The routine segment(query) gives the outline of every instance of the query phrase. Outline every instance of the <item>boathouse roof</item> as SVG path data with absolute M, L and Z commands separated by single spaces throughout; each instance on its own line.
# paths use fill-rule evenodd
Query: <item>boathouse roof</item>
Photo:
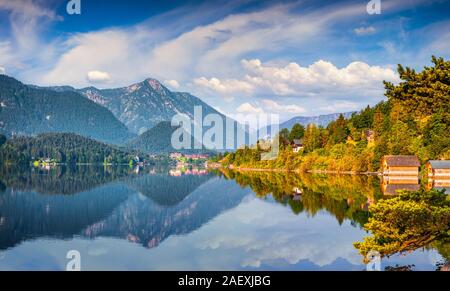
M 390 156 L 385 156 L 384 159 L 385 162 L 388 167 L 420 167 L 420 162 L 417 156 L 407 155 L 392 155 Z
M 450 169 L 450 160 L 430 160 L 429 163 L 433 169 Z

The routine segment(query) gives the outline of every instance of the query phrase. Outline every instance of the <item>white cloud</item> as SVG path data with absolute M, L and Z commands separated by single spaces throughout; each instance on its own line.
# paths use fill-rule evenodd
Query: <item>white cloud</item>
M 50 19 L 61 19 L 55 13 L 55 12 L 42 6 L 38 4 L 38 1 L 26 0 L 0 0 L 0 10 L 7 10 L 12 12 L 12 13 L 24 15 L 29 18 L 38 17 L 46 17 Z
M 250 130 L 255 130 L 273 123 L 278 123 L 281 115 L 284 119 L 287 116 L 292 116 L 300 114 L 305 112 L 305 109 L 297 105 L 292 104 L 288 105 L 283 105 L 276 102 L 268 99 L 264 99 L 253 104 L 247 102 L 243 103 L 231 112 L 226 112 L 225 114 L 234 119 L 238 121 L 242 124 L 248 125 Z M 276 120 L 271 120 L 271 118 L 276 118 Z M 275 116 L 271 115 L 275 113 Z
M 224 96 L 223 98 L 225 102 L 229 103 L 235 100 L 235 97 L 233 96 Z
M 4 67 L 0 67 L 0 74 L 6 74 L 6 69 Z
M 376 30 L 373 26 L 369 26 L 367 27 L 359 27 L 354 29 L 354 33 L 357 35 L 361 36 L 368 35 L 372 34 L 376 32 Z
M 180 87 L 179 81 L 171 79 L 173 80 L 165 80 L 164 83 L 166 85 L 173 89 L 179 89 Z
M 35 71 L 38 66 L 40 70 L 50 67 L 53 62 L 55 57 L 55 44 L 56 40 L 43 39 L 43 33 L 51 22 L 62 20 L 62 17 L 58 16 L 53 9 L 46 7 L 49 4 L 43 1 L 23 0 L 0 0 L 0 13 L 7 16 L 9 23 L 10 30 L 8 39 L 0 42 L 0 61 L 3 65 L 7 65 L 9 70 L 13 75 L 17 70 L 22 76 L 27 74 L 36 75 Z M 36 74 L 42 75 L 41 71 Z
M 240 113 L 244 113 L 253 114 L 264 113 L 263 109 L 258 107 L 254 106 L 247 102 L 240 105 L 236 110 Z
M 283 114 L 283 113 L 300 114 L 305 112 L 306 110 L 303 108 L 297 105 L 292 104 L 290 105 L 282 105 L 272 100 L 266 99 L 265 99 L 260 102 L 264 105 L 264 106 L 268 112 L 274 113 L 278 113 Z
M 265 65 L 258 59 L 251 60 L 242 60 L 241 63 L 246 75 L 241 79 L 227 79 L 223 81 L 217 78 L 208 79 L 203 77 L 195 80 L 195 84 L 199 86 L 203 86 L 222 94 L 232 92 L 239 92 L 245 94 L 251 94 L 258 95 L 269 92 L 279 96 L 320 96 L 322 99 L 333 98 L 339 95 L 347 95 L 355 92 L 359 94 L 373 90 L 383 90 L 383 80 L 395 82 L 399 80 L 396 72 L 389 67 L 371 66 L 363 62 L 353 62 L 342 68 L 338 68 L 330 62 L 320 60 L 307 67 L 303 67 L 294 62 L 284 66 L 270 65 Z M 294 107 L 290 106 L 291 111 L 301 111 L 301 107 Z
M 332 102 L 332 103 L 325 106 L 320 107 L 319 109 L 323 111 L 332 112 L 342 112 L 355 111 L 359 109 L 359 105 L 357 103 L 349 101 L 344 101 L 346 100 L 342 101 Z
M 288 46 L 311 46 L 316 36 L 325 33 L 332 23 L 348 17 L 360 15 L 365 5 L 328 6 L 309 13 L 293 13 L 292 9 L 296 4 L 277 5 L 255 12 L 232 14 L 206 25 L 198 23 L 193 29 L 173 34 L 174 26 L 170 25 L 166 28 L 152 19 L 133 27 L 106 29 L 101 31 L 76 34 L 56 47 L 63 47 L 62 53 L 51 70 L 35 75 L 42 76 L 37 83 L 54 84 L 70 84 L 76 86 L 87 85 L 83 74 L 92 67 L 103 68 L 114 75 L 119 85 L 125 85 L 149 76 L 162 80 L 175 79 L 179 82 L 192 82 L 192 76 L 209 76 L 214 74 L 220 78 L 220 82 L 213 78 L 208 79 L 204 77 L 197 80 L 205 87 L 231 95 L 238 90 L 249 92 L 253 90 L 247 83 L 237 82 L 232 79 L 242 70 L 238 61 L 243 57 L 252 53 L 266 50 L 281 51 Z M 184 25 L 183 19 L 188 17 L 189 23 L 200 21 L 187 14 L 170 18 Z M 211 15 L 224 13 L 223 8 L 215 5 L 214 12 L 205 12 Z M 230 81 L 222 77 L 229 75 Z
M 306 111 L 304 108 L 294 104 L 284 105 L 268 99 L 263 99 L 265 100 L 258 101 L 253 104 L 249 102 L 243 103 L 231 112 L 225 112 L 224 114 L 237 121 L 248 126 L 250 131 L 253 131 L 271 124 L 279 124 L 279 119 L 286 119 L 286 117 L 295 116 Z
M 301 4 L 274 5 L 258 11 L 231 14 L 239 4 L 211 5 L 200 11 L 191 7 L 182 8 L 154 17 L 131 27 L 105 29 L 100 31 L 63 35 L 54 39 L 53 43 L 47 45 L 39 41 L 43 24 L 61 19 L 50 6 L 51 2 L 27 0 L 0 0 L 0 9 L 9 11 L 16 41 L 21 50 L 14 50 L 21 61 L 28 61 L 30 56 L 43 58 L 41 65 L 35 72 L 23 73 L 29 82 L 49 85 L 54 84 L 87 85 L 84 73 L 92 68 L 102 68 L 114 75 L 118 85 L 126 85 L 150 76 L 161 80 L 174 79 L 181 83 L 191 81 L 192 76 L 211 76 L 213 72 L 222 81 L 227 78 L 235 78 L 241 69 L 237 61 L 256 52 L 267 51 L 274 53 L 282 51 L 288 47 L 318 46 L 334 24 L 351 19 L 359 19 L 365 16 L 365 3 L 337 3 L 310 10 L 299 10 Z M 408 8 L 424 1 L 416 1 L 406 4 L 401 1 L 389 1 L 383 5 L 386 13 Z M 205 19 L 214 19 L 205 25 Z M 169 24 L 166 19 L 172 19 Z
M 138 71 L 140 59 L 135 58 L 139 55 L 133 56 L 134 53 L 130 46 L 134 46 L 130 43 L 130 37 L 125 32 L 113 30 L 115 31 L 108 31 L 80 34 L 75 35 L 62 45 L 65 49 L 66 53 L 61 56 L 50 72 L 46 72 L 40 81 L 47 84 L 70 84 L 76 86 L 84 86 L 89 84 L 90 80 L 86 76 L 86 72 L 90 72 L 94 68 L 99 68 L 115 76 L 115 79 L 119 79 L 130 84 L 133 76 L 133 67 Z
M 198 86 L 204 87 L 206 88 L 222 94 L 228 94 L 238 92 L 247 94 L 251 93 L 254 89 L 252 85 L 247 82 L 233 79 L 227 79 L 222 81 L 216 78 L 208 79 L 204 77 L 194 79 L 194 83 Z
M 11 44 L 11 42 L 9 41 L 0 41 L 0 63 L 1 61 L 2 65 L 9 64 L 14 62 L 16 58 L 15 58 Z
M 85 73 L 98 68 L 114 77 L 114 86 L 125 86 L 149 77 L 160 80 L 175 81 L 185 89 L 228 112 L 235 111 L 236 105 L 246 102 L 265 108 L 258 100 L 271 99 L 284 106 L 283 110 L 293 112 L 326 106 L 331 99 L 350 99 L 363 106 L 379 102 L 383 95 L 382 80 L 392 78 L 393 71 L 387 67 L 370 66 L 358 61 L 341 68 L 341 61 L 367 59 L 364 52 L 356 57 L 350 51 L 348 56 L 336 56 L 320 49 L 324 43 L 332 43 L 339 36 L 335 28 L 345 26 L 344 33 L 355 28 L 351 23 L 363 23 L 366 3 L 334 3 L 313 9 L 302 9 L 302 3 L 269 6 L 249 12 L 237 13 L 235 8 L 242 4 L 211 5 L 202 10 L 185 7 L 148 19 L 138 25 L 107 28 L 97 31 L 59 35 L 53 38 L 44 37 L 46 24 L 62 19 L 50 8 L 51 2 L 26 0 L 16 1 L 0 0 L 0 9 L 10 11 L 11 33 L 12 37 L 6 41 L 0 41 L 0 64 L 8 68 L 8 73 L 16 76 L 25 82 L 43 85 L 71 85 L 77 87 L 87 86 L 90 82 Z M 394 0 L 384 4 L 384 13 L 392 13 L 418 5 L 422 0 L 406 4 L 402 1 Z M 355 29 L 354 33 L 370 32 L 372 29 L 366 25 Z M 269 55 L 273 62 L 264 63 L 254 58 L 266 59 Z M 439 49 L 446 49 L 445 41 L 434 45 Z M 325 56 L 332 58 L 333 63 L 319 60 Z M 336 49 L 343 47 L 336 41 Z M 376 58 L 377 62 L 382 63 L 384 59 Z M 246 96 L 246 101 L 237 101 Z M 285 61 L 296 61 L 286 65 Z M 293 48 L 299 52 L 293 54 Z
M 24 0 L 0 0 L 0 11 L 4 10 L 9 12 L 9 19 L 11 27 L 11 32 L 16 45 L 19 49 L 19 53 L 29 53 L 41 46 L 45 46 L 39 38 L 41 29 L 47 24 L 54 21 L 61 20 L 62 18 L 56 14 L 54 10 L 45 7 L 42 1 Z
M 419 34 L 416 34 L 410 37 L 415 39 L 419 38 L 428 40 L 424 42 L 426 45 L 420 49 L 419 53 L 413 57 L 416 62 L 418 67 L 421 67 L 423 63 L 429 63 L 432 55 L 449 59 L 450 57 L 450 19 L 445 21 L 441 21 L 428 26 L 422 29 Z
M 96 71 L 91 71 L 87 73 L 87 78 L 90 83 L 102 83 L 107 82 L 111 80 L 111 77 L 109 73 L 95 70 Z

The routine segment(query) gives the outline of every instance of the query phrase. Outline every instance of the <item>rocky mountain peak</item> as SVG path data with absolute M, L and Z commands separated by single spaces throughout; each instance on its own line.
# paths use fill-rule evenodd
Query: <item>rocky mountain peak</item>
M 151 78 L 147 78 L 144 82 L 145 84 L 149 86 L 154 90 L 160 93 L 165 91 L 164 88 L 164 87 L 158 80 Z

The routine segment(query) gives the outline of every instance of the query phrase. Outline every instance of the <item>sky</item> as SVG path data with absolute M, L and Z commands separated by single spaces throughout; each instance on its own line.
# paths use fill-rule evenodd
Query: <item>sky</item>
M 381 0 L 381 14 L 369 14 L 367 8 L 368 0 L 336 1 L 307 0 L 301 1 L 205 1 L 81 0 L 81 15 L 69 15 L 66 9 L 68 0 L 0 0 L 0 72 L 14 77 L 25 83 L 45 86 L 52 85 L 70 85 L 78 88 L 89 86 L 108 88 L 127 86 L 148 78 L 156 78 L 171 90 L 192 93 L 225 114 L 272 113 L 280 115 L 281 121 L 299 115 L 306 116 L 358 110 L 385 100 L 383 80 L 398 83 L 397 63 L 419 69 L 431 65 L 431 55 L 450 58 L 450 1 L 410 0 Z

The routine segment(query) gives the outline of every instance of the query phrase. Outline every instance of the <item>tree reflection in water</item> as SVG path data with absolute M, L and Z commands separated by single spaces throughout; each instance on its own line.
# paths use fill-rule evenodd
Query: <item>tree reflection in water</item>
M 369 211 L 369 206 L 374 205 L 379 199 L 389 199 L 396 196 L 383 196 L 384 185 L 379 177 L 359 175 L 333 175 L 298 173 L 260 172 L 221 170 L 220 174 L 229 179 L 233 179 L 243 187 L 249 187 L 260 197 L 265 199 L 270 195 L 276 201 L 284 205 L 288 205 L 295 214 L 304 213 L 313 216 L 320 211 L 324 210 L 333 215 L 341 225 L 347 218 L 354 226 L 364 227 L 372 214 Z M 440 240 L 424 245 L 417 246 L 435 249 L 447 260 L 449 259 L 449 243 L 445 240 Z M 411 225 L 403 228 L 413 228 L 417 226 Z M 404 269 L 401 265 L 398 269 Z
M 288 205 L 295 214 L 304 212 L 311 216 L 313 216 L 321 210 L 325 210 L 334 216 L 341 225 L 345 219 L 349 219 L 352 223 L 361 227 L 367 222 L 368 216 L 368 206 L 373 203 L 382 196 L 380 188 L 380 182 L 378 177 L 358 175 L 331 175 L 299 173 L 259 172 L 240 172 L 228 170 L 221 170 L 220 174 L 224 176 L 228 179 L 234 179 L 237 183 L 243 187 L 250 187 L 259 197 L 266 198 L 269 194 L 278 202 L 284 205 Z

